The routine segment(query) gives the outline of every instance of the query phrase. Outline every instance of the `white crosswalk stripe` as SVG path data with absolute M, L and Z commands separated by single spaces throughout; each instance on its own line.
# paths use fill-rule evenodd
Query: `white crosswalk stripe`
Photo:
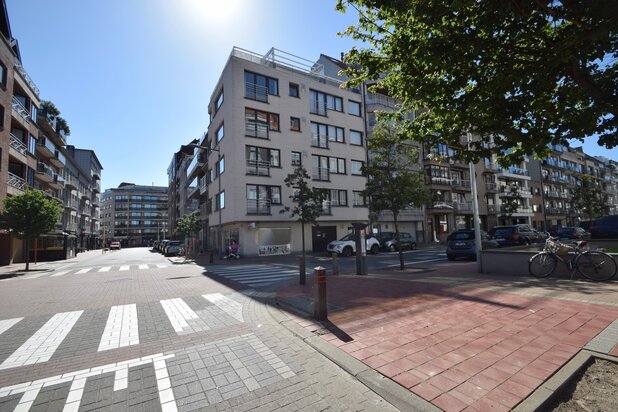
M 128 271 L 132 269 L 144 270 L 169 268 L 169 266 L 165 264 L 151 264 L 145 264 L 123 265 L 113 266 L 91 267 L 67 269 L 56 271 L 42 272 L 44 273 L 28 274 L 27 276 L 4 279 L 0 281 L 23 280 L 29 280 L 50 277 L 54 278 L 69 275 L 80 275 L 88 273 L 92 274 L 119 271 Z
M 70 270 L 66 270 L 62 271 L 56 272 L 49 277 L 57 277 L 65 275 L 68 273 L 70 273 Z
M 148 265 L 144 264 L 140 264 L 139 267 L 140 270 L 148 269 Z
M 98 350 L 101 351 L 127 346 L 139 344 L 139 334 L 137 312 L 136 304 L 128 304 L 130 305 L 113 306 L 110 311 L 103 335 L 102 335 Z
M 122 271 L 126 271 L 130 269 L 130 266 L 128 265 L 125 265 L 121 266 L 119 270 Z
M 17 318 L 4 320 L 0 320 L 0 334 L 4 333 L 7 330 L 20 321 L 23 320 L 23 317 L 19 318 Z
M 178 298 L 177 299 L 161 300 L 161 304 L 173 327 L 176 332 L 182 332 L 190 328 L 188 320 L 200 318 L 182 299 Z
M 100 268 L 98 272 L 106 272 L 111 271 L 109 270 L 113 267 L 109 266 L 108 267 L 104 267 Z
M 292 279 L 298 276 L 298 269 L 294 269 L 276 266 L 262 265 L 247 265 L 245 266 L 209 266 L 208 270 L 221 277 L 241 283 L 250 287 L 262 287 L 280 281 L 287 279 Z
M 76 272 L 76 274 L 83 274 L 88 272 L 93 269 L 91 268 L 86 268 L 82 269 Z

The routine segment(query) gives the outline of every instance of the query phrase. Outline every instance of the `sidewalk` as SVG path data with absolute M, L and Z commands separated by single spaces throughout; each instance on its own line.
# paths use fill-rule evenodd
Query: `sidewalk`
M 64 260 L 37 262 L 31 261 L 29 267 L 29 271 L 25 271 L 26 264 L 23 262 L 0 266 L 0 279 L 13 276 L 28 276 L 57 269 L 57 268 L 77 263 L 81 260 L 95 254 L 101 254 L 101 250 L 99 249 L 80 253 L 74 258 Z
M 611 355 L 618 356 L 618 283 L 596 283 L 558 279 L 500 278 L 477 274 L 475 263 L 464 263 L 456 266 L 443 266 L 430 271 L 413 271 L 403 274 L 391 271 L 377 271 L 366 277 L 350 275 L 327 276 L 327 297 L 329 305 L 329 322 L 316 323 L 304 315 L 287 314 L 314 336 L 318 335 L 338 351 L 344 365 L 346 356 L 350 356 L 379 372 L 426 401 L 446 411 L 509 410 L 519 404 L 584 348 Z M 291 284 L 280 289 L 276 297 L 282 306 L 307 313 L 313 295 L 314 284 L 301 285 Z

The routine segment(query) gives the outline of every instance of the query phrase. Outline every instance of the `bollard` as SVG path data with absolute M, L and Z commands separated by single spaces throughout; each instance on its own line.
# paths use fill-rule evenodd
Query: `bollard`
M 332 262 L 333 270 L 332 274 L 335 275 L 339 275 L 339 266 L 338 255 L 337 253 L 333 253 L 332 256 Z
M 211 265 L 214 261 L 214 253 L 212 249 L 209 252 L 209 263 L 211 263 Z
M 299 258 L 299 281 L 300 285 L 302 285 L 306 284 L 306 264 L 305 260 L 303 257 Z
M 326 270 L 323 266 L 319 266 L 314 269 L 314 275 L 316 280 L 316 284 L 314 300 L 314 318 L 317 320 L 327 320 L 327 309 L 326 286 Z

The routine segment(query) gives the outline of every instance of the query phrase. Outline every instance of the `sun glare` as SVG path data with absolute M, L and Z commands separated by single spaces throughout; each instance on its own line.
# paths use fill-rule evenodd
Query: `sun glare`
M 222 24 L 227 24 L 241 17 L 241 0 L 185 0 L 184 2 L 187 6 L 187 12 L 207 24 L 215 25 Z

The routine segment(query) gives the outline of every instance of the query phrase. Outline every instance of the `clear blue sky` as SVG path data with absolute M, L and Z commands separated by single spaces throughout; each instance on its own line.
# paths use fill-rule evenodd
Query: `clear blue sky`
M 71 128 L 68 143 L 80 148 L 94 149 L 103 165 L 102 188 L 116 187 L 122 181 L 144 184 L 167 185 L 167 168 L 173 154 L 181 145 L 201 136 L 208 126 L 207 106 L 210 96 L 233 46 L 265 54 L 272 46 L 314 61 L 322 53 L 336 57 L 351 47 L 352 41 L 335 34 L 355 22 L 357 16 L 350 10 L 345 16 L 335 11 L 336 0 L 59 0 L 6 0 L 13 35 L 19 42 L 23 65 L 40 89 L 42 99 L 54 101 Z M 592 155 L 602 155 L 616 159 L 616 154 L 596 146 L 596 139 L 585 143 L 585 150 Z

